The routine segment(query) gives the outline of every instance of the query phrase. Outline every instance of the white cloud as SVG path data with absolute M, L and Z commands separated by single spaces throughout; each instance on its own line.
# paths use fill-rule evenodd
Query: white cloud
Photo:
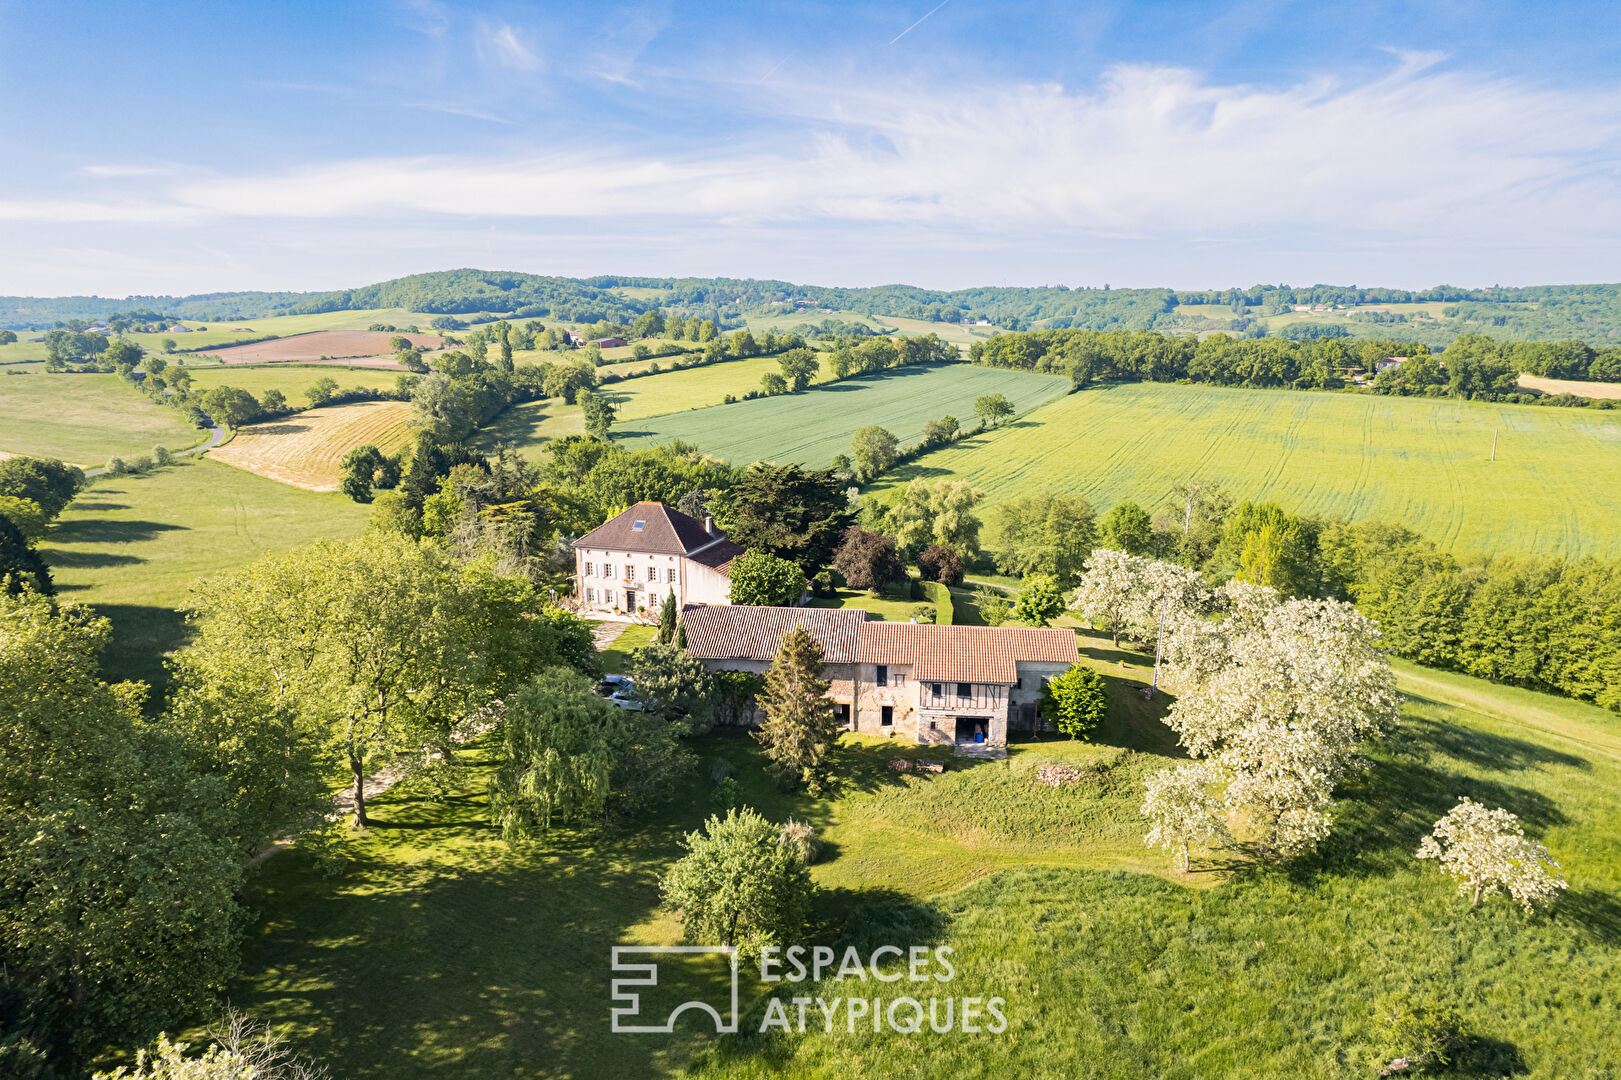
M 0 201 L 0 219 L 14 222 L 336 220 L 353 230 L 372 220 L 456 223 L 501 220 L 503 229 L 634 231 L 651 243 L 725 235 L 729 249 L 754 237 L 768 255 L 787 229 L 814 240 L 864 230 L 915 236 L 964 252 L 1020 242 L 1073 251 L 1141 245 L 1166 266 L 1166 282 L 1191 246 L 1267 245 L 1292 267 L 1358 252 L 1399 262 L 1425 250 L 1500 251 L 1525 265 L 1556 265 L 1562 251 L 1590 251 L 1621 234 L 1621 91 L 1559 91 L 1443 68 L 1437 55 L 1401 53 L 1391 73 L 1355 83 L 1320 80 L 1279 87 L 1213 84 L 1184 69 L 1126 65 L 1083 92 L 1056 85 L 959 86 L 925 93 L 910 86 L 850 91 L 810 82 L 745 90 L 765 122 L 753 139 L 731 132 L 677 155 L 646 148 L 614 154 L 568 148 L 479 160 L 436 156 L 353 159 L 258 175 L 191 174 L 158 182 L 150 199 Z

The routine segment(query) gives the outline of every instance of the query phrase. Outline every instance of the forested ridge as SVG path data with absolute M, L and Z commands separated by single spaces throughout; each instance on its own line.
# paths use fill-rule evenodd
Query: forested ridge
M 413 275 L 351 289 L 309 292 L 222 292 L 185 296 L 75 297 L 0 297 L 0 326 L 39 329 L 70 319 L 100 318 L 134 306 L 178 318 L 221 320 L 393 307 L 448 316 L 481 313 L 574 322 L 627 322 L 652 307 L 698 315 L 732 327 L 748 317 L 806 308 L 931 321 L 988 323 L 1006 330 L 1055 329 L 1267 332 L 1260 320 L 1299 308 L 1352 309 L 1360 305 L 1442 304 L 1440 312 L 1359 311 L 1288 331 L 1329 332 L 1332 336 L 1379 337 L 1443 346 L 1461 333 L 1486 332 L 1511 340 L 1581 339 L 1598 342 L 1621 341 L 1621 284 L 1553 285 L 1475 289 L 1443 285 L 1421 290 L 1319 284 L 1308 286 L 1266 285 L 1210 290 L 1043 285 L 934 290 L 902 284 L 855 288 L 809 285 L 771 279 L 650 277 L 607 275 L 582 279 L 466 268 Z

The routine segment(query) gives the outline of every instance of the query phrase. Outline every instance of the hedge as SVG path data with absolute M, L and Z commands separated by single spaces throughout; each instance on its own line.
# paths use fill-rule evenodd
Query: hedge
M 952 625 L 954 621 L 954 611 L 953 602 L 949 588 L 940 582 L 920 581 L 922 592 L 927 599 L 935 604 L 936 609 L 935 625 Z

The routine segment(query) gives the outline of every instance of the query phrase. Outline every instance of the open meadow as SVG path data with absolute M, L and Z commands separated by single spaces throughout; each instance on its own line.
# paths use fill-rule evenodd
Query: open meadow
M 664 414 L 719 405 L 728 394 L 739 396 L 759 388 L 763 374 L 781 371 L 777 357 L 755 357 L 678 370 L 668 370 L 602 386 L 600 391 L 612 401 L 618 414 L 616 433 L 628 423 Z M 546 440 L 585 431 L 580 408 L 555 399 L 514 404 L 476 436 L 481 447 L 510 446 L 531 457 L 538 455 Z M 818 380 L 829 378 L 824 359 Z M 615 370 L 605 365 L 601 372 Z
M 307 389 L 319 379 L 330 378 L 337 383 L 339 391 L 360 388 L 392 389 L 398 373 L 370 368 L 329 365 L 304 365 L 282 364 L 259 366 L 223 366 L 191 367 L 188 363 L 193 379 L 193 389 L 203 391 L 222 385 L 237 387 L 261 398 L 266 390 L 275 389 L 291 404 L 307 400 Z
M 274 421 L 250 425 L 240 429 L 229 443 L 208 452 L 210 456 L 226 464 L 277 481 L 313 491 L 337 492 L 342 458 L 353 448 L 369 444 L 390 455 L 409 442 L 411 405 L 403 401 L 356 402 L 308 410 Z
M 488 822 L 489 746 L 470 747 L 442 795 L 414 781 L 372 802 L 375 828 L 343 839 L 336 873 L 296 849 L 254 870 L 247 970 L 231 991 L 233 1003 L 289 1030 L 296 1044 L 346 1078 L 427 1073 L 479 1077 L 705 1076 L 1346 1077 L 1371 1076 L 1380 996 L 1393 989 L 1439 994 L 1459 1005 L 1467 1037 L 1454 1076 L 1600 1077 L 1621 1054 L 1621 804 L 1621 719 L 1603 710 L 1402 664 L 1404 728 L 1374 751 L 1374 772 L 1346 788 L 1335 835 L 1319 854 L 1281 871 L 1240 862 L 1197 863 L 1186 876 L 1141 843 L 1141 778 L 1172 761 L 1172 735 L 1158 720 L 1163 703 L 1138 698 L 1149 660 L 1083 631 L 1083 656 L 1110 680 L 1112 716 L 1091 742 L 1016 743 L 1007 762 L 952 761 L 944 776 L 897 776 L 886 762 L 927 750 L 846 736 L 837 793 L 821 799 L 784 794 L 766 778 L 753 740 L 718 734 L 699 741 L 692 776 L 655 820 L 624 829 L 559 830 L 543 841 L 507 846 Z M 708 765 L 721 760 L 734 766 L 744 801 L 772 819 L 810 822 L 823 842 L 812 941 L 869 950 L 881 943 L 951 945 L 956 978 L 923 994 L 1003 997 L 1010 1030 L 1004 1036 L 823 1030 L 813 1006 L 810 1031 L 757 1036 L 765 995 L 784 988 L 743 979 L 743 1035 L 716 1037 L 685 1019 L 672 1035 L 611 1035 L 607 1023 L 612 945 L 678 943 L 680 925 L 658 906 L 657 877 L 680 855 L 679 838 L 714 808 Z M 1411 858 L 1419 838 L 1461 793 L 1513 809 L 1559 858 L 1571 887 L 1549 915 L 1529 917 L 1500 899 L 1474 912 L 1435 868 Z M 1098 779 L 1062 790 L 1036 785 L 1033 770 L 1042 761 L 1094 764 Z M 830 981 L 791 993 L 892 998 L 908 989 Z
M 114 621 L 114 639 L 103 662 L 110 678 L 140 678 L 156 685 L 163 682 L 162 656 L 182 643 L 186 632 L 179 611 L 194 580 L 252 560 L 264 554 L 305 545 L 319 538 L 356 536 L 364 527 L 370 509 L 338 495 L 312 494 L 207 459 L 183 462 L 148 474 L 98 478 L 68 507 L 40 544 L 62 598 L 89 604 Z
M 178 450 L 202 442 L 206 434 L 192 427 L 179 413 L 150 401 L 113 374 L 47 374 L 32 365 L 26 374 L 0 375 L 0 454 L 53 457 L 89 468 L 102 466 L 110 456 L 133 457 L 150 453 L 157 444 Z
M 390 341 L 395 337 L 406 337 L 416 348 L 437 349 L 444 339 L 436 335 L 408 334 L 346 330 L 342 331 L 317 331 L 257 342 L 216 348 L 205 354 L 225 364 L 308 363 L 325 358 L 332 361 L 363 359 L 388 362 L 388 367 L 397 368 L 390 358 Z
M 827 466 L 835 455 L 848 452 L 852 432 L 865 424 L 879 424 L 893 433 L 903 446 L 919 441 L 926 421 L 954 414 L 966 428 L 974 424 L 973 402 L 979 395 L 1004 393 L 1021 413 L 1067 393 L 1070 383 L 1066 377 L 957 364 L 895 369 L 872 375 L 847 379 L 796 394 L 760 399 L 683 413 L 669 413 L 645 422 L 619 424 L 614 437 L 633 449 L 679 439 L 696 444 L 703 452 L 743 465 L 756 460 L 800 463 L 818 468 Z
M 988 491 L 990 503 L 1044 487 L 1085 496 L 1100 510 L 1127 499 L 1154 510 L 1179 481 L 1195 477 L 1220 485 L 1239 498 L 1276 501 L 1291 513 L 1318 513 L 1402 523 L 1454 552 L 1621 556 L 1621 413 L 1339 393 L 1321 393 L 1142 383 L 1097 387 L 1058 400 L 1002 428 L 929 454 L 894 473 L 886 486 L 892 489 L 914 476 L 953 476 Z M 736 435 L 734 426 L 717 424 L 710 437 L 697 430 L 682 435 L 713 453 Z

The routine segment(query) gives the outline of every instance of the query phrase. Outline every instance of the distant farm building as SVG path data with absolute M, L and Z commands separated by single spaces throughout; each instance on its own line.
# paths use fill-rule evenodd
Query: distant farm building
M 1375 362 L 1375 373 L 1378 374 L 1391 369 L 1397 367 L 1409 358 L 1406 357 L 1389 356 L 1381 359 Z
M 590 343 L 599 346 L 599 348 L 621 347 L 629 344 L 628 340 L 618 337 L 604 337 L 606 338 L 593 339 Z

